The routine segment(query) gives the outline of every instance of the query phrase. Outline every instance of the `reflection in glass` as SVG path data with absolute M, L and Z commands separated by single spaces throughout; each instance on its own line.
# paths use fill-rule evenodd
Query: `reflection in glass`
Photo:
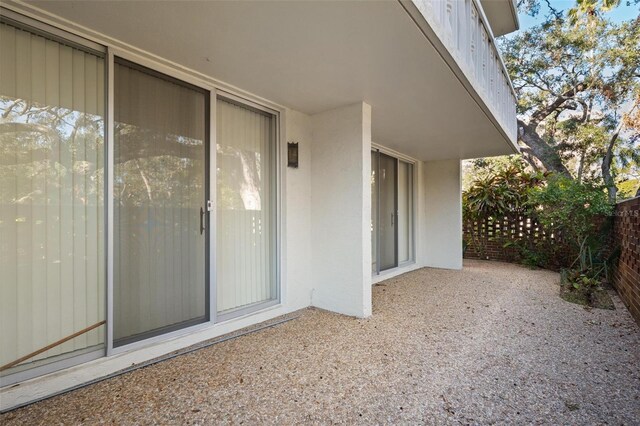
M 413 165 L 409 163 L 399 160 L 398 179 L 398 257 L 400 263 L 413 260 L 413 240 L 412 236 L 413 222 Z
M 204 206 L 206 190 L 206 152 L 207 94 L 203 91 L 118 59 L 115 65 L 114 79 L 115 101 L 114 194 L 114 347 L 208 320 L 206 297 L 205 262 L 206 233 L 201 230 L 201 210 Z
M 5 365 L 104 320 L 105 313 L 103 181 L 104 167 L 104 59 L 97 56 L 2 22 L 0 28 L 0 365 Z M 105 326 L 100 326 L 3 372 L 2 376 L 104 347 Z
M 372 254 L 372 272 L 377 274 L 378 270 L 378 215 L 378 191 L 379 191 L 377 179 L 378 169 L 378 151 L 372 151 L 371 154 L 371 222 Z
M 219 313 L 225 313 L 241 307 L 277 298 L 275 272 L 275 152 L 273 117 L 262 112 L 220 99 L 217 103 L 217 188 L 216 265 L 217 309 Z
M 379 204 L 380 208 L 379 213 L 379 239 L 378 243 L 380 252 L 380 271 L 392 268 L 398 266 L 397 235 L 397 166 L 398 160 L 385 154 L 379 153 L 379 183 L 380 187 L 379 194 L 380 199 Z
M 414 261 L 414 240 L 413 235 L 414 223 L 413 176 L 414 172 L 413 164 L 398 159 L 374 150 L 371 154 L 371 189 L 372 193 L 371 214 L 372 262 L 372 270 L 373 274 L 396 267 L 402 263 Z

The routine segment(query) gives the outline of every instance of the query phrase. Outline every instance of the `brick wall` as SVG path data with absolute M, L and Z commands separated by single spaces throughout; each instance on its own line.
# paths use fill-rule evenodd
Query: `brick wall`
M 464 221 L 463 226 L 463 234 L 466 245 L 464 258 L 502 261 L 519 263 L 523 260 L 522 247 L 536 247 L 534 251 L 544 256 L 544 266 L 550 269 L 557 270 L 570 264 L 578 254 L 564 243 L 561 235 L 548 234 L 535 219 L 522 216 L 494 218 L 485 218 L 479 221 Z
M 640 325 L 640 196 L 617 204 L 615 213 L 613 234 L 614 244 L 619 247 L 620 253 L 617 263 L 614 267 L 613 276 L 613 283 L 621 298 L 639 325 Z

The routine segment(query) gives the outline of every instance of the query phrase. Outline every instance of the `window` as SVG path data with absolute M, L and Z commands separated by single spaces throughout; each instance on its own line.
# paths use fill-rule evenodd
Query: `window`
M 26 356 L 84 330 L 92 329 L 2 371 L 3 376 L 104 348 L 105 338 L 104 151 L 105 103 L 105 60 L 103 55 L 56 39 L 8 20 L 0 23 L 0 340 L 0 364 L 5 367 Z

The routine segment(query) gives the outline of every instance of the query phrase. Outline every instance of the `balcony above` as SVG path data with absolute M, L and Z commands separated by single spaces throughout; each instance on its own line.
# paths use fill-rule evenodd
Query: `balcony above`
M 374 142 L 424 161 L 482 157 L 517 152 L 515 102 L 499 58 L 492 44 L 491 31 L 481 29 L 486 21 L 481 8 L 462 1 L 417 3 L 410 1 L 267 1 L 146 2 L 134 1 L 103 2 L 71 1 L 28 1 L 3 0 L 3 6 L 42 20 L 120 51 L 187 72 L 211 86 L 263 99 L 272 106 L 289 108 L 310 115 L 363 101 L 372 106 L 372 138 Z M 470 6 L 458 14 L 458 4 Z
M 446 57 L 451 57 L 481 101 L 506 132 L 507 137 L 515 143 L 517 135 L 516 108 L 516 96 L 503 61 L 497 48 L 490 24 L 481 4 L 476 0 L 411 0 L 411 2 L 403 2 L 408 11 L 432 40 L 435 35 L 440 43 L 435 48 L 445 48 L 447 52 L 440 52 Z M 517 17 L 514 13 L 512 0 L 495 0 L 481 3 L 490 3 L 494 24 L 499 25 L 502 33 L 512 31 L 512 25 L 517 28 Z M 505 16 L 500 19 L 500 8 Z M 416 8 L 421 16 L 416 16 Z M 425 21 L 429 28 L 425 27 Z

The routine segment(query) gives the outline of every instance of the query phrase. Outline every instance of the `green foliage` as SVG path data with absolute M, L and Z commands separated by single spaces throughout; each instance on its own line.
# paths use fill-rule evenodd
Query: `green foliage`
M 579 290 L 585 290 L 588 292 L 596 288 L 600 285 L 600 280 L 596 278 L 590 276 L 586 273 L 579 270 L 568 270 L 566 276 L 567 281 L 574 289 Z
M 481 222 L 485 220 L 500 220 L 506 217 L 512 217 L 527 216 L 530 206 L 528 201 L 529 191 L 542 183 L 544 176 L 540 173 L 526 171 L 526 165 L 519 156 L 511 156 L 498 159 L 475 159 L 472 168 L 475 172 L 469 186 L 463 193 L 463 220 L 467 223 Z M 481 257 L 485 257 L 485 239 L 481 229 L 471 226 L 468 233 L 476 250 Z M 501 238 L 497 234 L 494 238 Z
M 463 215 L 467 228 L 467 236 L 481 257 L 485 257 L 487 241 L 498 241 L 505 249 L 514 248 L 523 264 L 532 267 L 549 267 L 570 266 L 594 279 L 606 272 L 603 249 L 609 232 L 600 225 L 608 222 L 602 218 L 611 215 L 613 209 L 602 186 L 596 185 L 592 181 L 580 182 L 562 175 L 533 173 L 527 172 L 523 164 L 514 160 L 489 167 L 472 180 L 467 190 L 463 192 Z M 541 229 L 534 228 L 515 234 L 510 231 L 506 234 L 502 228 L 496 228 L 490 239 L 480 226 L 468 226 L 474 223 L 482 224 L 494 222 L 517 223 L 528 217 L 540 224 Z M 569 265 L 576 254 L 578 255 L 573 265 Z
M 576 7 L 569 9 L 567 14 L 571 23 L 575 25 L 582 19 L 580 18 L 594 19 L 598 17 L 602 14 L 610 11 L 620 5 L 620 0 L 576 0 Z
M 606 244 L 606 233 L 599 232 L 599 218 L 611 215 L 614 206 L 608 202 L 607 196 L 603 188 L 599 186 L 570 179 L 563 176 L 554 175 L 549 177 L 547 184 L 531 191 L 530 201 L 535 208 L 538 219 L 548 232 L 562 235 L 563 239 L 579 253 L 570 269 L 566 271 L 566 283 L 574 288 L 570 291 L 580 291 L 589 301 L 599 287 L 602 277 L 607 274 L 607 262 L 603 257 Z
M 535 210 L 537 218 L 548 232 L 562 233 L 564 240 L 578 249 L 591 239 L 597 235 L 596 218 L 611 215 L 614 207 L 607 201 L 607 196 L 603 188 L 588 182 L 581 182 L 559 175 L 550 175 L 545 185 L 537 187 L 530 191 L 529 203 Z
M 522 264 L 531 268 L 535 268 L 543 266 L 547 264 L 549 260 L 546 251 L 542 250 L 537 250 L 535 246 L 531 247 L 525 246 L 521 248 Z
M 463 194 L 463 216 L 469 220 L 491 217 L 495 218 L 504 216 L 522 214 L 529 208 L 528 199 L 529 190 L 542 182 L 543 175 L 539 173 L 530 173 L 525 170 L 525 164 L 517 158 L 504 162 L 495 164 L 486 169 L 473 180 L 468 188 Z
M 539 25 L 502 40 L 500 46 L 518 97 L 519 140 L 525 158 L 533 168 L 566 174 L 577 179 L 597 179 L 610 184 L 630 177 L 622 170 L 640 149 L 640 120 L 634 120 L 634 110 L 640 111 L 640 18 L 617 23 L 609 21 L 605 12 L 616 6 L 619 0 L 577 0 L 572 12 L 552 9 L 552 3 L 535 0 L 522 0 L 518 3 L 525 12 L 534 15 L 541 10 L 550 10 L 547 19 Z
M 640 188 L 640 179 L 632 179 L 617 183 L 618 192 L 617 194 L 619 199 L 622 200 L 632 198 L 636 196 L 636 194 Z

